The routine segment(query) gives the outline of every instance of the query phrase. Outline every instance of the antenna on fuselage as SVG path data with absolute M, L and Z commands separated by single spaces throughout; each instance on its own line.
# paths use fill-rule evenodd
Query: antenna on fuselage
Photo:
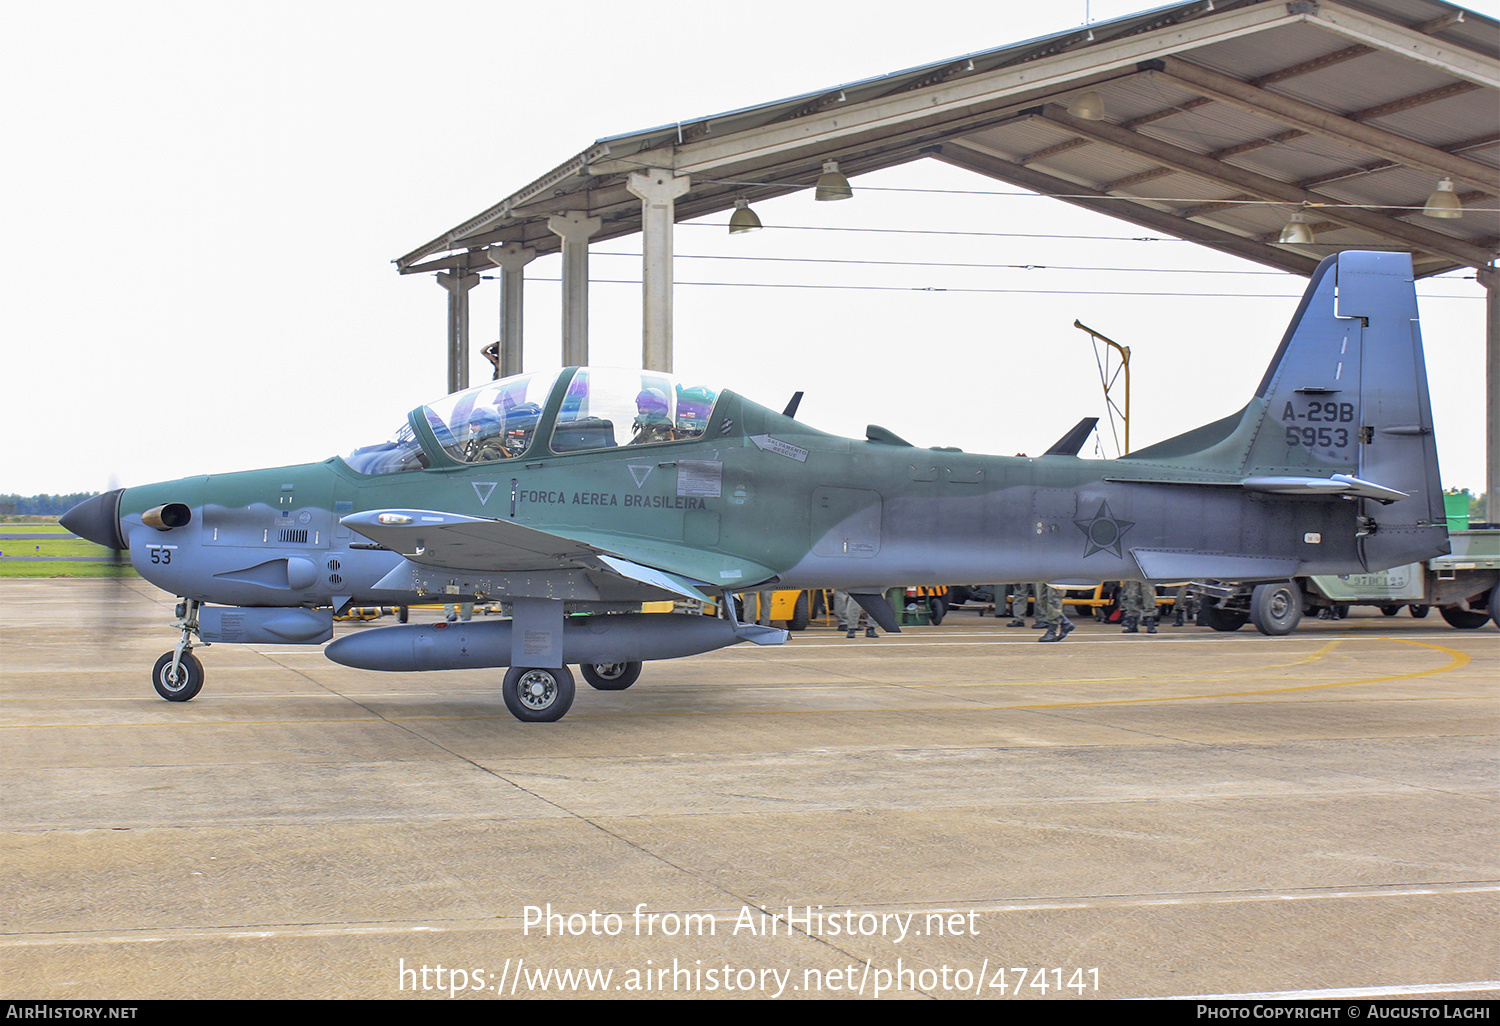
M 794 419 L 804 393 L 805 392 L 798 390 L 792 397 L 785 408 L 782 412 L 783 416 Z

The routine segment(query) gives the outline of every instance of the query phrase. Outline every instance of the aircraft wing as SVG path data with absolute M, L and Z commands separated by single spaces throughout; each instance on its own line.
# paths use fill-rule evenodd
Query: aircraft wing
M 593 531 L 561 534 L 535 529 L 509 521 L 437 511 L 410 509 L 387 509 L 359 512 L 341 519 L 342 524 L 421 567 L 474 573 L 525 576 L 580 570 L 608 574 L 691 598 L 708 599 L 720 589 L 737 590 L 775 578 L 771 569 L 734 557 L 682 545 Z

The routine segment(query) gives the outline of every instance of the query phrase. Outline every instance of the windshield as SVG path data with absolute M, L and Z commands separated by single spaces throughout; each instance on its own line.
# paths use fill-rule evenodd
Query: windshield
M 399 428 L 387 442 L 357 448 L 345 458 L 345 462 L 357 472 L 370 475 L 387 474 L 422 469 L 428 466 L 428 459 L 423 453 L 409 423 Z
M 467 463 L 479 463 L 518 457 L 529 449 L 548 396 L 557 377 L 556 372 L 515 376 L 495 381 L 448 396 L 424 407 L 422 411 L 438 442 L 452 459 Z
M 551 438 L 551 450 L 560 453 L 696 439 L 703 436 L 719 392 L 700 385 L 686 386 L 663 373 L 634 370 L 586 368 L 578 370 L 569 384 Z

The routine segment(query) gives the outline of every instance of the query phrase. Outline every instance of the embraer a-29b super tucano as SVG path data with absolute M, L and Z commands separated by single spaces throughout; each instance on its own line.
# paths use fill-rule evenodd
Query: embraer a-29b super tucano
M 1111 461 L 1079 459 L 1075 442 L 1036 459 L 915 448 L 887 429 L 871 426 L 862 441 L 828 435 L 730 392 L 652 372 L 577 368 L 500 379 L 413 410 L 391 440 L 315 464 L 191 478 L 107 492 L 70 510 L 63 525 L 102 545 L 126 549 L 142 577 L 179 597 L 180 642 L 155 665 L 153 685 L 168 700 L 190 700 L 204 680 L 192 643 L 319 644 L 331 638 L 333 613 L 351 605 L 503 601 L 509 619 L 361 629 L 327 646 L 328 657 L 344 665 L 381 670 L 509 667 L 502 690 L 508 707 L 519 720 L 556 721 L 574 700 L 573 663 L 596 689 L 619 690 L 634 682 L 644 661 L 698 654 L 742 641 L 782 644 L 786 632 L 735 620 L 731 593 L 774 588 L 846 588 L 888 631 L 896 628 L 882 588 L 956 581 L 1090 583 L 1106 579 L 1263 581 L 1251 602 L 1256 625 L 1274 633 L 1302 612 L 1286 582 L 1295 575 L 1362 573 L 1428 558 L 1449 551 L 1410 261 L 1406 254 L 1345 252 L 1320 264 L 1256 394 L 1239 413 Z M 683 597 L 719 601 L 729 618 L 639 612 L 641 602 Z

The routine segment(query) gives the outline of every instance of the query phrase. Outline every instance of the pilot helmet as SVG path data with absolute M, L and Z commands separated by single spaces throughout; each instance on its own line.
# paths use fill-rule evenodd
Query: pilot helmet
M 503 423 L 498 411 L 492 408 L 479 406 L 474 409 L 469 419 L 468 426 L 469 437 L 486 437 L 499 433 L 502 429 Z
M 636 402 L 640 422 L 644 424 L 663 424 L 668 422 L 668 406 L 665 395 L 659 390 L 654 388 L 645 388 L 639 392 Z

